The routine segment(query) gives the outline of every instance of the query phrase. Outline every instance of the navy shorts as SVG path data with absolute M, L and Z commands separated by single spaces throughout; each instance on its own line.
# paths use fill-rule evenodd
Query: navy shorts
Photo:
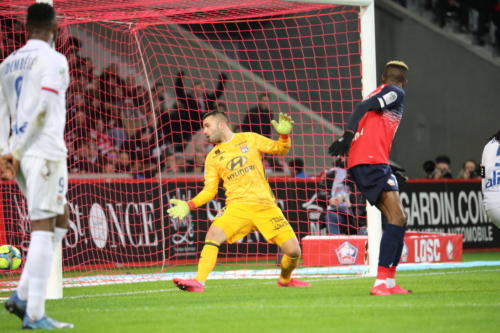
M 396 178 L 392 173 L 390 166 L 386 164 L 361 164 L 353 167 L 349 169 L 350 177 L 356 184 L 359 190 L 367 199 L 372 205 L 376 205 L 382 192 L 387 191 L 399 191 L 398 184 Z

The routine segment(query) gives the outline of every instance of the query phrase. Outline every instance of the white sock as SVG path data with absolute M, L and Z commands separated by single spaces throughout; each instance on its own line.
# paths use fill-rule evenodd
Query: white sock
M 68 230 L 67 228 L 62 228 L 56 227 L 54 231 L 54 236 L 53 240 L 54 250 L 58 245 L 64 238 Z
M 26 267 L 29 275 L 28 280 L 28 284 L 27 313 L 31 320 L 36 321 L 41 319 L 45 313 L 45 303 L 47 286 L 50 274 L 53 252 L 53 243 L 54 233 L 47 231 L 33 231 L 31 234 L 31 239 L 27 258 Z
M 28 294 L 28 281 L 29 275 L 28 270 L 28 266 L 27 261 L 22 272 L 18 285 L 16 289 L 18 297 L 23 301 L 27 300 Z
M 381 284 L 385 284 L 386 282 L 386 280 L 376 279 L 374 285 L 375 287 L 381 285 Z
M 386 281 L 386 286 L 389 288 L 393 288 L 396 284 L 396 280 L 393 278 L 387 278 Z

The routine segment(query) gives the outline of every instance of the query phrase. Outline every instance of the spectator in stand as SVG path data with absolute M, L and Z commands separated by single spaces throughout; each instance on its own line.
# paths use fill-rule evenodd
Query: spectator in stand
M 477 164 L 474 160 L 470 159 L 471 160 L 466 160 L 463 164 L 462 168 L 458 174 L 458 178 L 465 179 L 471 179 L 480 178 L 480 174 L 479 169 Z
M 99 154 L 105 156 L 114 148 L 112 138 L 108 136 L 107 132 L 108 130 L 103 120 L 98 118 L 95 122 L 95 126 L 90 132 L 90 137 L 92 141 L 96 142 L 98 151 Z
M 202 173 L 204 168 L 204 163 L 206 156 L 211 149 L 211 145 L 207 141 L 206 137 L 202 130 L 198 130 L 192 137 L 190 142 L 186 146 L 184 151 L 185 161 L 185 171 L 187 172 Z
M 77 150 L 77 154 L 72 156 L 69 164 L 71 173 L 99 173 L 102 171 L 103 159 L 98 153 L 97 146 L 95 142 L 89 141 L 84 141 L 81 145 Z
M 202 118 L 204 113 L 215 110 L 218 99 L 223 95 L 227 78 L 224 73 L 219 73 L 218 84 L 213 93 L 208 93 L 203 81 L 197 81 L 194 83 L 192 91 L 188 93 L 185 88 L 184 81 L 184 72 L 180 71 L 176 77 L 175 86 L 175 90 L 177 101 L 177 105 L 179 108 L 176 115 L 172 115 L 171 120 L 183 120 L 180 122 L 182 135 L 182 141 L 187 143 L 190 139 L 192 134 L 202 128 Z
M 456 15 L 459 5 L 458 0 L 436 0 L 434 7 L 434 19 L 435 23 L 439 25 L 442 29 L 446 24 L 446 19 L 453 16 L 457 16 Z
M 271 124 L 273 117 L 270 107 L 270 96 L 266 93 L 261 93 L 258 97 L 258 104 L 249 110 L 240 126 L 241 132 L 253 132 L 271 138 L 272 133 Z M 273 156 L 264 156 L 263 164 L 267 173 L 279 172 L 283 172 L 288 175 L 290 171 L 286 162 L 283 156 Z
M 69 36 L 67 40 L 66 39 L 67 53 L 67 57 L 69 57 L 71 55 L 75 55 L 80 58 L 79 53 L 82 47 L 80 39 L 74 36 Z
M 106 135 L 111 138 L 114 147 L 119 150 L 122 146 L 124 142 L 127 138 L 127 133 L 123 127 L 121 119 L 111 119 L 108 123 L 108 130 L 106 131 Z
M 255 106 L 249 109 L 243 121 L 240 126 L 242 132 L 252 132 L 257 133 L 270 138 L 272 133 L 271 125 L 271 121 L 273 118 L 272 112 L 270 108 L 270 99 L 267 93 L 261 93 L 258 97 L 258 104 Z
M 297 178 L 309 178 L 308 174 L 305 172 L 304 167 L 304 160 L 300 158 L 296 158 L 292 160 L 291 159 L 288 164 L 290 171 L 290 176 Z
M 67 141 L 74 143 L 78 147 L 80 147 L 82 142 L 90 140 L 90 131 L 93 126 L 83 107 L 80 107 L 75 109 L 74 113 L 69 114 L 68 124 L 68 128 L 72 130 L 67 132 Z
M 118 172 L 122 173 L 127 172 L 127 173 L 131 171 L 131 163 L 130 158 L 128 153 L 124 151 L 123 151 L 119 153 L 118 160 L 116 163 L 116 168 Z
M 153 126 L 148 126 L 138 130 L 131 138 L 129 138 L 124 143 L 124 149 L 130 154 L 130 158 L 137 167 L 135 170 L 139 178 L 151 178 L 161 169 L 165 169 L 166 158 L 174 153 L 171 146 L 165 141 L 163 137 L 157 137 L 156 132 Z
M 174 107 L 176 101 L 175 97 L 171 96 L 165 86 L 162 82 L 158 81 L 154 86 L 153 94 L 156 95 L 160 104 L 160 113 L 162 114 L 166 112 Z
M 115 163 L 111 160 L 110 159 L 106 159 L 102 169 L 102 173 L 107 174 L 112 174 L 116 173 L 117 169 L 116 171 Z
M 338 234 L 350 234 L 349 225 L 349 216 L 353 214 L 351 209 L 350 194 L 350 189 L 348 184 L 347 173 L 345 166 L 345 158 L 337 158 L 333 163 L 333 167 L 328 170 L 319 185 L 318 198 L 318 202 L 326 212 L 323 216 L 327 226 L 327 230 L 329 234 L 337 235 Z
M 497 0 L 477 0 L 473 2 L 473 8 L 477 10 L 478 14 L 477 25 L 477 29 L 474 33 L 474 38 L 473 43 L 480 46 L 485 46 L 485 38 L 489 33 L 494 12 L 497 6 Z
M 217 102 L 216 109 L 217 111 L 226 113 L 228 112 L 227 105 L 225 103 L 219 102 L 218 104 Z
M 146 115 L 136 106 L 131 98 L 126 98 L 123 103 L 123 108 L 121 114 L 122 124 L 128 138 L 134 137 L 138 131 L 146 126 L 148 121 Z
M 449 179 L 453 178 L 450 166 L 451 164 L 451 160 L 448 156 L 444 155 L 441 155 L 435 158 L 435 169 L 433 174 L 433 178 L 436 179 Z
M 436 163 L 435 162 L 431 160 L 428 160 L 424 162 L 422 166 L 425 173 L 425 178 L 430 179 L 434 178 L 434 172 L 436 167 Z

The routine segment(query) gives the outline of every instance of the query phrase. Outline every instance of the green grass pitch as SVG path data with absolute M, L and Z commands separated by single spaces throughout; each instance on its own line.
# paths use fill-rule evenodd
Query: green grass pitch
M 170 281 L 128 284 L 94 287 L 66 288 L 64 300 L 48 301 L 47 312 L 56 319 L 74 323 L 76 327 L 70 332 L 121 332 L 250 332 L 254 333 L 271 332 L 482 332 L 498 332 L 500 328 L 500 266 L 460 269 L 400 272 L 397 280 L 403 287 L 413 289 L 413 294 L 378 297 L 367 295 L 374 278 L 320 278 L 308 279 L 312 284 L 312 288 L 277 288 L 275 280 L 209 280 L 205 293 L 191 293 L 178 291 Z M 2 333 L 20 331 L 21 321 L 1 308 L 0 313 L 0 329 Z M 464 260 L 500 260 L 500 253 L 466 254 Z

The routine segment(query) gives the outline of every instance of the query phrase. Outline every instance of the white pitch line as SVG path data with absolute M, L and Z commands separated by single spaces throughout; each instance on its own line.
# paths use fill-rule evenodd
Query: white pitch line
M 177 288 L 173 287 L 174 288 L 160 289 L 148 290 L 128 292 L 108 293 L 89 295 L 68 296 L 63 299 L 79 299 L 103 297 L 107 297 L 124 296 L 156 293 L 177 291 Z M 402 276 L 426 276 L 452 274 L 465 274 L 485 272 L 500 272 L 500 269 L 492 269 L 490 270 L 476 270 L 445 272 L 433 272 L 423 273 L 405 274 Z M 267 281 L 259 280 L 259 282 L 253 283 L 238 283 L 220 286 L 209 286 L 210 289 L 218 289 L 232 287 L 240 287 L 244 286 L 251 287 L 262 285 L 274 284 L 276 281 Z M 314 288 L 314 282 L 318 282 L 340 280 L 360 279 L 361 278 L 372 279 L 372 277 L 348 276 L 341 276 L 343 277 L 308 279 L 304 279 L 312 282 Z

